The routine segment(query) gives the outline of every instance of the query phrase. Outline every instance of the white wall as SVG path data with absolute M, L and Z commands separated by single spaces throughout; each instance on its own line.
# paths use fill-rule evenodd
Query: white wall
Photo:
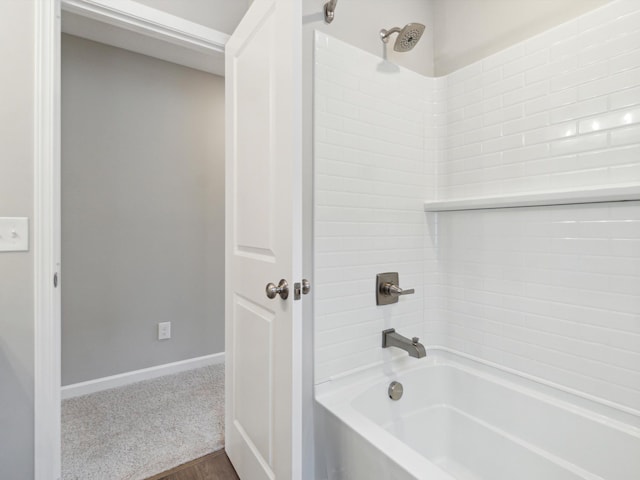
M 319 383 L 353 369 L 398 356 L 398 351 L 380 349 L 381 331 L 392 326 L 409 337 L 422 336 L 424 295 L 422 290 L 424 258 L 423 241 L 425 225 L 423 202 L 429 187 L 433 196 L 435 162 L 425 147 L 425 126 L 433 110 L 432 92 L 424 88 L 426 82 L 437 83 L 402 67 L 392 72 L 389 64 L 381 66 L 379 58 L 334 38 L 318 33 L 316 54 L 315 109 L 315 337 L 315 382 Z M 399 271 L 401 285 L 406 288 L 417 287 L 416 295 L 402 298 L 398 304 L 381 307 L 375 305 L 375 274 L 388 271 Z
M 224 351 L 224 294 L 217 286 L 224 273 L 224 78 L 76 37 L 63 35 L 62 48 L 62 260 L 64 278 L 62 296 L 62 381 L 65 385 Z M 161 341 L 157 340 L 157 323 L 171 321 L 172 339 Z
M 0 478 L 13 479 L 33 479 L 33 427 L 34 364 L 33 249 L 29 252 L 0 253 Z M 33 202 L 34 46 L 34 2 L 22 0 L 3 1 L 3 11 L 0 17 L 0 89 L 2 97 L 0 112 L 0 216 L 26 216 L 33 220 Z
M 308 33 L 313 29 L 319 30 L 379 57 L 384 57 L 397 64 L 425 75 L 433 75 L 433 17 L 432 0 L 338 0 L 334 21 L 330 25 L 324 22 L 323 6 L 326 1 L 316 0 L 303 0 L 303 23 Z M 427 27 L 419 43 L 410 52 L 402 53 L 395 52 L 392 47 L 396 37 L 394 33 L 387 48 L 380 38 L 379 30 L 400 27 L 413 22 L 423 23 Z M 305 53 L 313 54 L 309 44 L 310 39 L 307 32 L 307 47 Z
M 612 0 L 433 0 L 434 24 L 434 49 L 435 75 L 444 75 L 499 51 L 509 46 L 573 18 L 587 11 L 602 5 Z
M 438 243 L 438 287 L 441 324 L 426 335 L 430 342 L 445 346 L 640 412 L 640 242 L 640 202 L 614 203 L 441 213 L 438 217 L 438 233 L 428 232 L 429 241 Z
M 335 20 L 329 26 L 324 22 L 323 7 L 325 0 L 303 0 L 303 140 L 304 212 L 310 212 L 313 207 L 313 108 L 314 30 L 319 30 L 360 47 L 382 59 L 384 49 L 379 37 L 379 30 L 412 22 L 421 22 L 428 26 L 432 23 L 431 2 L 426 0 L 396 0 L 391 4 L 384 0 L 339 0 Z M 305 398 L 303 414 L 305 421 L 303 436 L 304 478 L 321 478 L 325 474 L 322 470 L 322 453 L 315 454 L 315 448 L 321 450 L 322 445 L 315 443 L 314 432 L 313 356 L 305 356 L 304 375 L 304 394 Z M 389 53 L 389 59 L 406 67 L 429 75 L 433 72 L 431 29 L 427 29 L 421 41 L 411 52 L 404 54 Z M 306 248 L 304 252 L 304 275 L 311 280 L 314 290 L 316 286 L 313 270 L 313 248 Z M 303 219 L 304 245 L 313 245 L 313 217 L 309 215 Z M 310 351 L 314 348 L 314 328 L 310 321 L 303 333 L 303 350 Z M 312 302 L 306 302 L 303 307 L 305 320 L 313 318 Z
M 443 119 L 445 140 L 443 161 L 439 168 L 439 198 L 548 190 L 640 180 L 640 168 L 637 164 L 640 112 L 638 107 L 640 95 L 640 22 L 639 3 L 633 0 L 622 0 L 582 16 L 508 48 L 447 76 L 448 115 Z
M 352 50 L 351 60 L 357 61 L 361 56 L 374 70 L 380 67 L 379 77 L 384 77 L 384 70 L 391 69 L 390 75 L 395 76 L 393 63 L 427 76 L 433 74 L 433 38 L 431 1 L 415 0 L 400 0 L 390 5 L 386 0 L 359 0 L 339 1 L 336 9 L 334 21 L 329 25 L 324 22 L 323 6 L 325 2 L 318 0 L 305 0 L 303 4 L 304 66 L 303 74 L 304 136 L 304 158 L 306 186 L 305 192 L 310 192 L 305 197 L 307 208 L 311 209 L 314 201 L 311 196 L 313 181 L 313 107 L 312 102 L 314 94 L 313 84 L 314 78 L 314 31 L 326 32 L 333 37 L 365 50 L 366 54 L 357 49 Z M 420 42 L 412 51 L 402 54 L 386 50 L 379 36 L 379 29 L 405 25 L 410 22 L 419 22 L 425 24 L 427 28 Z M 399 82 L 392 88 L 388 88 L 388 94 L 395 95 L 402 92 L 404 86 Z M 310 243 L 313 230 L 312 219 L 308 217 L 305 229 Z M 314 341 L 311 335 L 306 340 L 307 348 L 312 348 Z M 313 252 L 308 253 L 306 263 L 311 268 Z M 326 75 L 341 74 L 334 70 Z M 317 308 L 318 298 L 317 292 L 314 297 Z M 309 392 L 312 396 L 312 385 L 308 384 Z M 389 62 L 384 62 L 385 53 Z M 402 75 L 411 76 L 411 71 Z M 317 281 L 312 278 L 315 288 Z
M 429 243 L 438 245 L 439 321 L 430 332 L 434 342 L 520 371 L 640 411 L 640 255 L 640 202 L 431 214 L 439 230 L 428 229 Z M 438 181 L 440 199 L 591 187 L 640 182 L 640 4 L 632 0 L 619 0 L 574 19 L 447 76 L 447 118 Z
M 640 310 L 640 202 L 611 204 L 423 214 L 424 344 L 448 347 L 640 411 L 640 332 L 636 321 Z M 434 141 L 440 151 L 426 153 L 424 167 L 437 158 L 437 194 L 440 199 L 640 182 L 640 4 L 630 0 L 619 0 L 440 79 L 399 77 L 411 87 L 414 81 L 422 82 L 424 94 L 413 97 L 416 108 L 428 97 L 434 100 L 430 116 L 425 116 L 423 144 L 432 150 Z M 410 115 L 392 83 L 393 75 L 383 76 L 364 63 L 368 56 L 350 46 L 330 41 L 332 55 L 318 55 L 317 159 L 316 209 L 316 382 L 386 359 L 379 345 L 380 327 L 417 324 L 414 313 L 400 308 L 392 314 L 375 305 L 372 272 L 405 269 L 407 263 L 421 261 L 411 242 L 396 253 L 393 241 L 413 241 L 419 238 L 410 228 L 418 224 L 409 205 L 398 204 L 399 197 L 421 203 L 412 178 L 402 178 L 411 155 L 404 144 L 413 138 L 396 130 Z M 384 139 L 393 136 L 400 157 L 390 163 Z M 366 87 L 380 95 L 367 99 Z M 423 200 L 434 191 L 425 187 Z

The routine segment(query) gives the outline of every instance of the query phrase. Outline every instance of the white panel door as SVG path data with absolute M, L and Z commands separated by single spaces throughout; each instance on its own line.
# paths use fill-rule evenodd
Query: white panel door
M 296 0 L 256 0 L 226 45 L 226 189 L 226 435 L 226 452 L 242 480 L 286 480 L 299 477 L 301 425 L 300 410 L 300 359 L 297 349 L 300 344 L 301 302 L 294 300 L 293 284 L 301 280 L 301 7 Z M 277 285 L 282 278 L 291 285 L 288 299 L 266 297 L 265 287 L 269 281 Z

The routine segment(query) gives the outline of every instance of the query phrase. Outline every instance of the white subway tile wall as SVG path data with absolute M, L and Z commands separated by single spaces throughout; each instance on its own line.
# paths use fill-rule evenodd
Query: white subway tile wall
M 619 0 L 448 75 L 446 97 L 449 110 L 443 154 L 439 158 L 438 199 L 484 196 L 581 187 L 587 185 L 640 181 L 640 171 L 637 167 L 640 138 L 640 3 L 636 0 Z M 592 155 L 599 152 L 608 152 L 612 155 Z
M 423 336 L 423 274 L 425 251 L 423 243 L 426 218 L 423 211 L 424 198 L 435 193 L 434 175 L 436 143 L 434 132 L 425 132 L 426 118 L 434 114 L 433 88 L 424 88 L 426 79 L 416 73 L 402 69 L 326 35 L 317 32 L 315 59 L 315 301 L 315 379 L 318 383 L 345 372 L 390 358 L 400 353 L 381 349 L 381 331 L 392 327 L 409 336 Z M 398 271 L 403 288 L 416 288 L 416 294 L 402 298 L 398 304 L 376 307 L 375 292 L 376 273 Z
M 407 336 L 424 335 L 424 344 L 449 347 L 640 411 L 640 202 L 423 214 L 421 201 L 566 189 L 640 181 L 640 1 L 618 0 L 443 78 L 432 79 L 413 74 L 320 33 L 316 40 L 316 94 L 315 277 L 316 383 L 404 354 L 380 349 L 380 330 L 393 326 Z M 417 287 L 417 294 L 389 307 L 375 307 L 374 274 L 385 271 L 399 271 L 403 287 Z
M 564 206 L 452 212 L 428 214 L 438 225 L 438 232 L 429 232 L 431 242 L 437 245 L 438 308 L 445 321 L 426 331 L 428 343 L 436 343 L 640 411 L 640 201 Z
M 425 285 L 439 284 L 431 295 L 438 311 L 425 312 L 425 319 L 432 314 L 435 321 L 427 324 L 425 334 L 430 344 L 438 344 L 640 411 L 640 202 L 458 212 L 427 214 L 429 224 L 438 226 L 427 230 L 427 245 L 437 245 L 437 263 Z M 447 79 L 447 98 L 449 109 L 461 91 L 482 90 L 482 99 L 448 116 L 443 153 L 439 156 L 437 197 L 441 199 L 565 189 L 640 181 L 640 1 L 619 0 L 459 71 Z

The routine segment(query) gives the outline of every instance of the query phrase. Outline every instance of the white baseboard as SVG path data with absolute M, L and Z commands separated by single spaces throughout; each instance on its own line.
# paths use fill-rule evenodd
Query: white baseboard
M 225 359 L 225 352 L 213 354 L 161 365 L 139 370 L 124 373 L 92 380 L 64 386 L 61 389 L 61 396 L 63 400 L 104 390 L 118 387 L 171 374 L 173 374 L 206 366 L 224 363 Z

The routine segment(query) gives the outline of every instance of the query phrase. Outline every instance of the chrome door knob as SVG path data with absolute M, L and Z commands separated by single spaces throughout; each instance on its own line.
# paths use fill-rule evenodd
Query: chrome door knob
M 274 299 L 279 294 L 282 300 L 287 300 L 289 293 L 289 287 L 288 283 L 285 279 L 281 279 L 277 286 L 272 283 L 268 283 L 266 286 L 266 294 L 269 299 Z

